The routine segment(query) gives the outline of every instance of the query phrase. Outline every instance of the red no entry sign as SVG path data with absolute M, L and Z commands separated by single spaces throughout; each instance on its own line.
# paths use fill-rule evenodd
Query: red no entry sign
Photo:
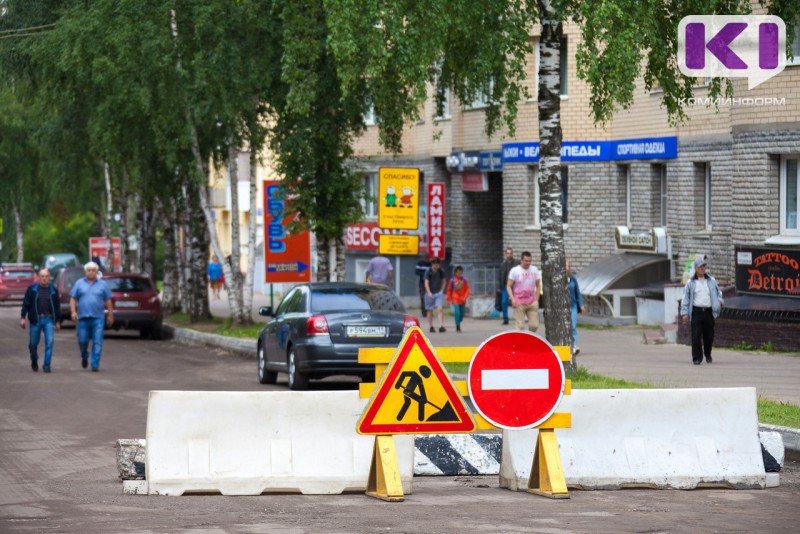
M 547 341 L 532 333 L 521 331 L 512 331 L 495 335 L 484 342 L 477 350 L 470 364 L 468 379 L 469 394 L 477 410 L 483 417 L 496 426 L 511 429 L 524 429 L 538 426 L 552 415 L 561 400 L 565 384 L 565 372 L 561 361 L 556 351 Z

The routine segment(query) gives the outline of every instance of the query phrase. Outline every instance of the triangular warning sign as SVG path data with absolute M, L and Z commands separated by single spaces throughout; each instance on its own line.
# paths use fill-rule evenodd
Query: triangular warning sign
M 415 327 L 408 331 L 382 377 L 357 426 L 358 434 L 412 434 L 445 432 L 449 433 L 472 432 L 476 429 L 475 421 L 422 331 Z

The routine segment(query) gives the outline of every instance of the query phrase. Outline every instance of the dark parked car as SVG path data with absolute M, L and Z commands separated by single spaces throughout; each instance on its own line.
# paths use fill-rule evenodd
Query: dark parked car
M 61 270 L 53 283 L 59 293 L 60 299 L 60 315 L 59 319 L 62 323 L 65 320 L 70 320 L 70 293 L 76 281 L 85 276 L 85 272 L 83 267 L 66 267 Z
M 139 330 L 141 338 L 150 337 L 155 340 L 161 338 L 163 319 L 160 298 L 154 284 L 149 276 L 138 274 L 118 273 L 104 275 L 102 279 L 111 289 L 114 312 L 114 320 L 113 329 L 132 329 Z
M 81 265 L 76 255 L 69 253 L 58 253 L 54 254 L 45 255 L 40 266 L 48 268 L 51 274 L 51 280 L 55 280 L 60 271 L 65 268 L 79 266 Z
M 38 276 L 32 264 L 28 263 L 5 263 L 0 270 L 0 302 L 10 299 L 23 299 L 28 286 L 38 281 Z
M 314 283 L 296 286 L 288 292 L 274 312 L 271 307 L 262 307 L 259 311 L 260 315 L 272 317 L 261 331 L 258 342 L 258 363 L 259 381 L 263 384 L 275 384 L 278 372 L 287 372 L 289 387 L 294 391 L 308 388 L 309 379 L 339 374 L 359 376 L 368 380 L 374 379 L 374 366 L 358 364 L 358 349 L 362 347 L 397 347 L 407 329 L 420 325 L 416 318 L 408 314 L 401 300 L 386 286 L 374 284 L 344 283 Z

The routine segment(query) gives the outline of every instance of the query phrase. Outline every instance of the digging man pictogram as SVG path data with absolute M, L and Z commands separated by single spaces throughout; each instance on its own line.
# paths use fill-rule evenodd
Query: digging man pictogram
M 402 406 L 396 418 L 397 421 L 401 421 L 404 417 L 411 404 L 412 400 L 418 403 L 418 419 L 420 422 L 425 421 L 425 405 L 429 404 L 438 410 L 427 419 L 429 421 L 459 421 L 458 417 L 449 401 L 441 408 L 428 400 L 423 382 L 423 378 L 425 379 L 430 378 L 432 373 L 431 368 L 425 365 L 420 365 L 419 372 L 411 371 L 406 371 L 400 374 L 394 386 L 395 389 L 402 389 L 405 398 Z

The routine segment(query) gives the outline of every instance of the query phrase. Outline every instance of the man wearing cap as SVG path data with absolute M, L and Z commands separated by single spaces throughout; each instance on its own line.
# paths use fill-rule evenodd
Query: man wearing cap
M 681 316 L 684 323 L 691 321 L 692 357 L 694 365 L 701 365 L 704 355 L 707 363 L 712 363 L 711 353 L 714 335 L 715 319 L 719 316 L 723 300 L 721 291 L 715 279 L 706 274 L 706 259 L 697 259 L 694 263 L 695 274 L 686 284 L 681 305 Z

